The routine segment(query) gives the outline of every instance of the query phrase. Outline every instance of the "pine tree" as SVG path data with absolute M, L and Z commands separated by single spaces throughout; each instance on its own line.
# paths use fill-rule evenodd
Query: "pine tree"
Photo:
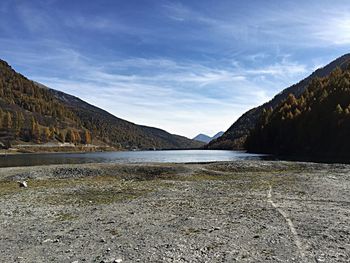
M 44 127 L 42 132 L 42 136 L 40 137 L 42 137 L 42 141 L 45 142 L 49 141 L 50 137 L 50 131 L 48 127 Z
M 32 116 L 31 123 L 31 137 L 34 141 L 39 143 L 40 141 L 40 129 L 39 125 L 34 116 Z
M 85 144 L 91 144 L 91 135 L 89 131 L 87 130 L 85 130 L 82 134 L 82 143 Z
M 336 109 L 336 113 L 338 114 L 342 114 L 343 112 L 343 110 L 341 106 L 339 105 L 341 104 L 337 104 Z
M 70 129 L 69 129 L 66 134 L 66 138 L 64 139 L 68 142 L 73 143 L 75 142 L 75 136 L 74 132 Z
M 0 108 L 0 128 L 3 128 L 3 119 L 4 113 Z
M 13 124 L 12 121 L 12 116 L 10 112 L 6 112 L 4 115 L 3 122 L 3 128 L 7 129 L 11 129 Z
M 59 131 L 58 134 L 58 140 L 62 142 L 63 143 L 65 143 L 66 139 L 65 134 L 61 131 Z

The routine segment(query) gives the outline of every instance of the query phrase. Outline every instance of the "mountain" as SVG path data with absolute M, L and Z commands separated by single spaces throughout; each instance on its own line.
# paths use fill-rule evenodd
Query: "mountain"
M 259 121 L 248 137 L 246 143 L 246 148 L 251 152 L 317 157 L 350 157 L 350 151 L 350 67 L 344 69 L 336 68 L 328 77 L 322 78 L 316 78 L 310 82 L 305 91 L 297 98 L 291 94 L 281 103 L 273 109 L 264 110 Z
M 212 137 L 211 139 L 213 140 L 217 139 L 223 135 L 224 133 L 225 132 L 221 131 L 219 132 Z
M 298 98 L 305 90 L 308 85 L 314 78 L 318 77 L 320 78 L 328 76 L 337 66 L 343 69 L 346 68 L 350 61 L 350 54 L 345 54 L 322 68 L 318 69 L 309 76 L 298 83 L 293 85 L 276 95 L 273 99 L 266 103 L 262 105 L 252 109 L 243 114 L 221 137 L 217 139 L 210 142 L 205 148 L 212 149 L 243 149 L 246 139 L 250 132 L 255 126 L 259 120 L 262 113 L 264 109 L 274 108 L 276 107 L 291 94 Z
M 0 59 L 0 140 L 2 144 L 30 142 L 31 143 L 64 142 L 79 144 L 89 144 L 106 145 L 121 149 L 172 149 L 199 148 L 202 144 L 184 137 L 172 134 L 160 129 L 135 124 L 116 117 L 106 111 L 87 103 L 76 97 L 44 86 L 28 79 L 15 71 L 4 61 Z
M 198 134 L 197 136 L 192 139 L 194 140 L 199 141 L 201 142 L 208 143 L 213 139 L 207 135 L 203 134 Z
M 201 142 L 208 143 L 213 140 L 218 138 L 224 134 L 225 133 L 221 131 L 219 132 L 212 137 L 209 136 L 204 134 L 200 134 L 193 138 L 193 140 L 199 141 Z

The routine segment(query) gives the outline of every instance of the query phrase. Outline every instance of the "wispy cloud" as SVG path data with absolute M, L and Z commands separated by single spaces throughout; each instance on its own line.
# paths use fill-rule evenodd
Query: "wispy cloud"
M 313 71 L 316 65 L 322 65 L 346 51 L 350 41 L 350 11 L 344 0 L 329 3 L 325 1 L 285 1 L 278 5 L 272 1 L 259 2 L 225 1 L 201 1 L 200 5 L 191 1 L 151 1 L 146 4 L 142 1 L 136 4 L 123 1 L 110 1 L 108 7 L 93 2 L 65 1 L 19 1 L 3 0 L 0 4 L 0 55 L 18 70 L 31 78 L 49 86 L 78 96 L 123 118 L 142 124 L 160 127 L 175 133 L 193 136 L 200 132 L 211 134 L 227 128 L 245 111 L 268 100 L 284 88 L 298 81 Z
M 205 15 L 195 11 L 187 6 L 179 2 L 173 2 L 163 5 L 163 6 L 165 13 L 165 15 L 169 17 L 171 19 L 182 22 L 196 22 L 201 23 L 207 25 L 217 25 L 218 21 Z
M 323 22 L 320 26 L 321 30 L 315 30 L 313 34 L 317 38 L 322 41 L 328 43 L 326 42 L 336 45 L 346 45 L 350 44 L 350 13 L 345 14 L 344 13 L 340 14 L 338 14 L 334 15 L 337 17 L 329 18 L 326 23 L 324 20 Z
M 123 60 L 97 63 L 81 55 L 76 51 L 64 49 L 46 61 L 39 61 L 44 69 L 48 63 L 55 65 L 54 71 L 65 72 L 66 76 L 55 77 L 52 73 L 45 77 L 40 74 L 29 74 L 32 78 L 56 89 L 62 90 L 82 98 L 93 104 L 106 109 L 117 116 L 142 124 L 156 126 L 167 129 L 171 132 L 193 136 L 200 130 L 210 133 L 228 128 L 230 124 L 244 112 L 253 106 L 267 101 L 276 91 L 270 86 L 271 80 L 260 77 L 267 74 L 276 75 L 281 78 L 290 79 L 293 74 L 305 73 L 303 66 L 283 61 L 281 65 L 276 64 L 263 68 L 257 68 L 253 70 L 238 65 L 223 68 L 210 67 L 194 62 L 179 62 L 164 58 L 131 58 Z M 295 69 L 288 70 L 288 65 L 295 65 Z M 212 122 L 213 126 L 207 125 Z

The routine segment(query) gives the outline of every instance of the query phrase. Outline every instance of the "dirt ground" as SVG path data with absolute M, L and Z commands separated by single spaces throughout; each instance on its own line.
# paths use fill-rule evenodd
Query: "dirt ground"
M 350 165 L 257 161 L 238 161 L 206 164 L 140 164 L 124 165 L 100 164 L 44 166 L 0 169 L 0 262 L 193 262 L 350 262 Z M 19 188 L 16 180 L 27 180 L 29 188 Z

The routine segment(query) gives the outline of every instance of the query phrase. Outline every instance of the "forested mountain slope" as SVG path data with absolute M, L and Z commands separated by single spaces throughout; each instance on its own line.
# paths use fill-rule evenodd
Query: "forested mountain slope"
M 89 104 L 73 96 L 46 87 L 30 80 L 15 71 L 4 61 L 0 59 L 0 143 L 5 144 L 20 142 L 43 143 L 51 141 L 60 142 L 68 142 L 76 144 L 88 144 L 92 143 L 112 146 L 122 149 L 129 149 L 133 148 L 142 149 L 169 149 L 192 148 L 201 147 L 200 143 L 181 136 L 169 134 L 169 133 L 160 129 L 138 125 L 118 118 L 103 110 Z
M 336 68 L 328 77 L 322 78 L 316 78 L 309 84 L 304 92 L 297 98 L 291 93 L 284 101 L 274 108 L 265 109 L 258 123 L 246 141 L 246 147 L 250 152 L 269 153 L 288 155 L 299 155 L 327 157 L 332 156 L 340 156 L 338 157 L 350 156 L 350 68 L 344 69 Z
M 314 78 L 318 77 L 322 78 L 327 76 L 337 67 L 342 69 L 346 68 L 350 61 L 350 53 L 342 56 L 330 63 L 324 67 L 318 69 L 309 76 L 298 83 L 291 86 L 275 96 L 272 100 L 258 107 L 252 109 L 243 114 L 221 137 L 216 140 L 211 141 L 206 147 L 210 149 L 240 149 L 244 148 L 244 144 L 246 139 L 250 132 L 255 126 L 259 120 L 263 110 L 271 107 L 274 108 L 287 98 L 289 94 L 293 94 L 293 95 L 298 98 L 302 92 L 303 93 L 308 85 Z

